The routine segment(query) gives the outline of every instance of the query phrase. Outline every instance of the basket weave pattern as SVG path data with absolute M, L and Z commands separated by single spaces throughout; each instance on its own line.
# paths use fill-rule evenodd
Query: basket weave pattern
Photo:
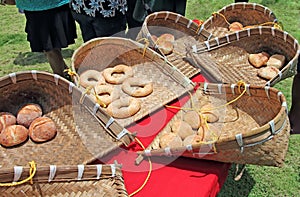
M 210 41 L 203 43 L 198 43 L 197 46 L 189 50 L 195 52 L 189 54 L 193 57 L 195 62 L 210 73 L 217 81 L 225 83 L 235 83 L 240 80 L 242 80 L 249 84 L 265 86 L 266 85 L 272 86 L 278 82 L 295 74 L 300 48 L 297 40 L 287 33 L 278 29 L 267 27 L 260 27 L 241 31 L 227 36 L 216 39 L 211 39 Z M 248 60 L 248 55 L 252 53 L 258 53 L 263 51 L 269 53 L 270 55 L 277 54 L 283 54 L 286 58 L 286 62 L 278 75 L 270 80 L 263 79 L 257 76 L 258 69 L 253 67 Z
M 186 56 L 186 44 L 189 44 L 206 41 L 212 37 L 212 35 L 204 29 L 200 29 L 198 25 L 192 21 L 178 14 L 170 12 L 162 11 L 160 12 L 156 12 L 147 16 L 144 22 L 140 32 L 137 39 L 145 38 L 150 41 L 150 46 L 156 49 L 160 53 L 162 54 L 157 47 L 155 42 L 151 36 L 159 36 L 165 33 L 169 33 L 174 35 L 175 39 L 174 48 L 174 52 L 170 55 L 166 56 L 167 59 L 183 73 L 190 78 L 194 76 L 200 72 L 200 70 L 182 59 Z
M 28 103 L 34 103 L 39 104 L 42 108 L 44 115 L 50 117 L 56 124 L 58 132 L 56 136 L 53 140 L 43 143 L 35 143 L 29 139 L 24 143 L 18 146 L 10 148 L 0 147 L 1 167 L 7 167 L 14 165 L 26 165 L 28 161 L 34 160 L 40 165 L 47 164 L 68 165 L 82 163 L 87 163 L 98 157 L 102 157 L 118 147 L 121 143 L 110 136 L 103 127 L 101 122 L 91 112 L 93 106 L 91 101 L 87 98 L 81 104 L 80 100 L 82 93 L 75 85 L 62 78 L 52 74 L 43 72 L 23 71 L 25 72 L 14 73 L 15 75 L 6 76 L 0 79 L 0 111 L 9 112 L 16 114 L 21 105 Z
M 116 117 L 116 121 L 125 127 L 143 118 L 169 102 L 181 96 L 193 88 L 194 84 L 180 72 L 177 68 L 166 62 L 162 56 L 152 50 L 137 42 L 131 40 L 119 38 L 100 38 L 89 41 L 74 52 L 72 60 L 72 69 L 80 75 L 84 70 L 93 69 L 101 72 L 106 68 L 114 66 L 118 64 L 124 64 L 128 66 L 131 66 L 135 77 L 153 82 L 153 91 L 149 96 L 137 98 L 141 101 L 141 108 L 137 113 L 130 117 L 122 119 Z M 117 88 L 122 96 L 129 96 L 121 90 L 121 85 L 114 85 L 114 88 Z
M 229 24 L 227 22 L 231 23 L 234 22 L 240 22 L 244 27 L 249 26 L 253 26 L 266 24 L 266 26 L 273 26 L 277 20 L 274 14 L 271 10 L 264 6 L 254 3 L 236 3 L 225 6 L 210 17 L 203 23 L 204 28 L 209 32 L 213 34 L 214 36 L 219 37 L 225 36 L 227 34 L 234 33 L 228 31 Z
M 194 144 L 184 147 L 172 147 L 168 149 L 161 149 L 159 146 L 160 135 L 169 131 L 165 128 L 156 138 L 143 154 L 155 156 L 158 155 L 174 155 L 232 163 L 274 166 L 281 166 L 283 165 L 288 146 L 290 125 L 287 116 L 287 108 L 285 98 L 279 91 L 274 88 L 255 86 L 250 86 L 244 95 L 236 101 L 225 108 L 219 114 L 220 118 L 218 122 L 212 123 L 220 130 L 214 131 L 206 131 L 218 136 L 216 143 L 200 144 Z M 216 84 L 208 84 L 208 87 L 201 83 L 197 93 L 201 92 L 204 96 L 208 96 L 210 101 L 217 107 L 223 104 L 233 100 L 240 94 L 238 90 L 237 86 L 221 85 L 222 89 L 220 94 L 220 85 Z M 182 119 L 181 110 L 169 123 L 177 119 Z M 191 109 L 191 102 L 187 102 L 182 109 Z M 195 100 L 195 93 L 190 100 Z M 216 152 L 213 151 L 213 145 L 216 148 Z M 240 136 L 241 142 L 238 141 Z

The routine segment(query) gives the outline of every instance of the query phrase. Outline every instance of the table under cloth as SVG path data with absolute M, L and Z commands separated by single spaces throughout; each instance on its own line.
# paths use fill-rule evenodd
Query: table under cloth
M 122 171 L 126 188 L 129 195 L 136 192 L 134 196 L 139 197 L 148 197 L 189 196 L 195 196 L 199 197 L 203 196 L 216 196 L 220 190 L 226 179 L 231 164 L 219 162 L 197 159 L 181 157 L 151 157 L 152 168 L 150 176 L 148 175 L 150 164 L 146 157 L 139 166 L 135 164 L 137 153 L 135 152 L 143 150 L 139 144 L 134 142 L 128 147 L 123 147 L 111 153 L 106 157 L 95 161 L 92 163 L 112 163 L 116 161 L 122 165 Z M 177 109 L 167 108 L 163 107 L 163 108 L 144 118 L 142 120 L 127 128 L 131 132 L 136 132 L 136 136 L 145 147 L 146 147 L 152 142 L 155 137 L 178 111 Z M 189 95 L 186 95 L 171 103 L 172 106 L 180 106 L 189 99 Z M 197 75 L 191 80 L 195 82 L 202 82 L 205 80 L 201 75 Z M 144 187 L 140 191 L 138 189 L 145 183 Z

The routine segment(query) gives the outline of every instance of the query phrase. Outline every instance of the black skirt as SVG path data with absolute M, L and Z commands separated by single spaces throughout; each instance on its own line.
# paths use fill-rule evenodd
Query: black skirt
M 67 4 L 60 7 L 42 11 L 24 11 L 26 18 L 26 24 L 25 31 L 27 34 L 27 39 L 30 43 L 30 45 L 32 52 L 40 52 L 49 51 L 55 48 L 65 48 L 69 45 L 75 43 L 75 39 L 77 38 L 75 21 L 72 16 L 70 10 L 69 5 Z

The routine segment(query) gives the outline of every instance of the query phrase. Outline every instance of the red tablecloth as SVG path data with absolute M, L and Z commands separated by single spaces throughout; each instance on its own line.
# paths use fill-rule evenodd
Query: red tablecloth
M 203 160 L 181 157 L 177 158 L 173 157 L 151 157 L 152 167 L 151 175 L 143 188 L 133 196 L 139 197 L 156 196 L 154 197 L 183 196 L 216 196 L 223 184 L 227 176 L 230 165 L 225 163 Z M 146 158 L 140 165 L 135 165 L 135 160 L 137 156 L 136 152 L 143 149 L 136 143 L 132 143 L 132 145 L 126 148 L 121 148 L 110 154 L 105 158 L 101 158 L 101 161 L 95 161 L 95 163 L 99 162 L 104 163 L 112 163 L 116 161 L 122 165 L 122 170 L 125 184 L 128 194 L 131 194 L 142 186 L 148 174 L 150 164 Z M 128 128 L 129 131 L 137 133 L 137 137 L 146 148 L 151 143 L 154 138 L 159 132 L 175 114 L 178 110 L 167 108 L 163 108 L 140 121 L 134 125 Z M 184 96 L 178 100 L 173 102 L 172 105 L 176 106 L 180 106 L 188 100 L 188 96 Z M 196 76 L 193 80 L 195 82 L 199 82 L 204 80 L 204 78 L 200 76 Z

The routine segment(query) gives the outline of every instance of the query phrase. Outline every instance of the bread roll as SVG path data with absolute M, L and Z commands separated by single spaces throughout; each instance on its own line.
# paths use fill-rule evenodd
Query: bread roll
M 21 107 L 17 114 L 17 123 L 26 127 L 27 128 L 29 128 L 30 125 L 33 120 L 37 118 L 42 116 L 42 111 L 41 107 L 38 104 L 30 103 Z
M 277 67 L 272 66 L 268 66 L 266 67 L 260 68 L 257 73 L 259 77 L 269 80 L 270 80 L 275 77 L 277 77 L 275 76 L 279 73 L 279 69 L 275 68 Z
M 249 55 L 248 59 L 251 64 L 252 65 L 257 68 L 259 68 L 267 64 L 268 61 L 270 56 L 269 55 L 269 54 L 265 52 L 260 52 L 262 53 L 253 54 L 249 54 Z
M 161 135 L 159 139 L 159 143 L 161 148 L 162 148 L 171 147 L 169 148 L 176 147 L 181 147 L 183 145 L 182 142 L 181 138 L 176 134 L 174 133 L 167 133 L 162 135 Z
M 174 48 L 174 44 L 175 38 L 172 34 L 165 33 L 158 37 L 157 41 L 156 39 L 156 44 L 157 44 L 160 50 L 164 55 L 168 55 L 172 53 Z
M 12 114 L 8 112 L 1 112 L 0 115 L 0 133 L 8 126 L 16 124 L 16 117 Z
M 241 23 L 237 22 L 234 22 L 230 24 L 229 27 L 229 31 L 238 31 L 243 30 L 243 25 Z
M 267 63 L 267 66 L 273 66 L 277 68 L 277 69 L 281 69 L 285 63 L 285 56 L 283 55 L 277 54 L 273 54 L 275 55 L 272 55 L 269 59 Z
M 165 41 L 172 42 L 172 44 L 175 40 L 175 39 L 174 35 L 173 35 L 169 33 L 165 33 L 161 35 L 160 35 L 158 39 L 158 41 Z
M 197 135 L 198 134 L 194 134 L 189 136 L 188 136 L 184 139 L 183 144 L 184 146 L 197 144 L 202 142 L 203 140 L 203 136 Z
M 45 117 L 40 117 L 35 119 L 31 124 L 29 128 L 29 135 L 32 141 L 33 140 L 35 142 L 44 142 L 48 141 L 52 139 L 56 136 L 57 132 L 57 129 L 55 124 L 53 120 L 49 118 L 44 116 Z
M 191 129 L 198 129 L 201 123 L 201 120 L 199 114 L 195 111 L 188 111 L 188 112 L 184 114 L 183 119 L 186 122 L 193 128 Z
M 21 144 L 22 143 L 26 141 L 28 137 L 28 129 L 21 125 L 12 125 L 8 126 L 1 132 L 0 137 L 0 143 L 1 145 L 6 147 L 10 147 Z
M 183 139 L 187 138 L 186 137 L 190 135 L 195 134 L 195 133 L 190 125 L 186 122 L 178 119 L 179 120 L 174 121 L 171 126 L 172 132 L 173 132 Z

